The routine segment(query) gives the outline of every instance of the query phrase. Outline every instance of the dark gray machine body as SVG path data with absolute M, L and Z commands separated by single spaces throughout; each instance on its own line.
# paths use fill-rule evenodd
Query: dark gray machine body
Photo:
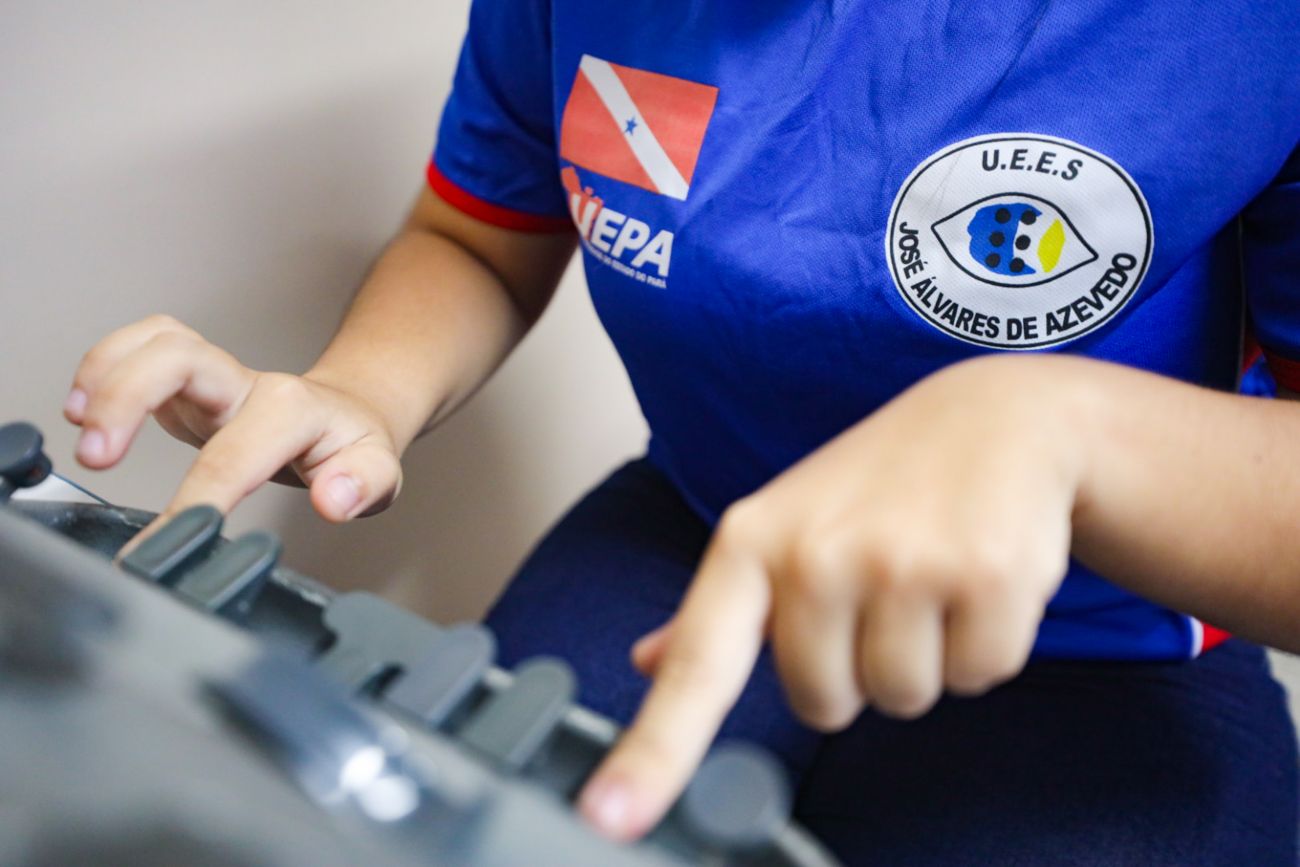
M 540 658 L 510 673 L 492 665 L 493 637 L 479 625 L 440 627 L 367 594 L 336 595 L 316 582 L 274 564 L 279 543 L 261 533 L 231 542 L 218 538 L 219 516 L 195 514 L 151 550 L 140 549 L 119 569 L 110 558 L 152 515 L 90 504 L 14 501 L 0 507 L 0 859 L 4 865 L 454 865 L 458 867 L 607 867 L 694 864 L 818 867 L 834 861 L 788 818 L 788 798 L 774 760 L 749 747 L 727 746 L 713 754 L 669 817 L 644 842 L 628 847 L 598 838 L 576 817 L 571 799 L 619 734 L 615 724 L 573 703 L 573 674 L 560 662 Z

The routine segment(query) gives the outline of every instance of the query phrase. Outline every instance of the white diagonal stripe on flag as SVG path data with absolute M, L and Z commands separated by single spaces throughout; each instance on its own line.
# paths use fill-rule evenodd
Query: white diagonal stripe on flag
M 580 69 L 586 76 L 616 124 L 622 129 L 628 120 L 634 121 L 633 133 L 624 135 L 634 155 L 652 181 L 664 195 L 681 200 L 686 199 L 689 186 L 656 138 L 620 80 L 608 62 L 585 54 L 580 61 Z

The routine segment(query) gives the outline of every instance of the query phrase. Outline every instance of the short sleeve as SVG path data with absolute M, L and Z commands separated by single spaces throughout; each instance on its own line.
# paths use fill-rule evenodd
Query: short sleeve
M 1252 202 L 1242 215 L 1242 250 L 1246 297 L 1254 337 L 1262 349 L 1270 371 L 1278 384 L 1292 391 L 1300 392 L 1300 150 L 1298 146 L 1272 184 Z
M 435 150 L 426 174 L 431 187 L 447 202 L 476 218 L 495 225 L 523 231 L 560 231 L 571 227 L 558 172 L 555 139 L 549 0 L 474 0 L 451 94 L 442 114 Z

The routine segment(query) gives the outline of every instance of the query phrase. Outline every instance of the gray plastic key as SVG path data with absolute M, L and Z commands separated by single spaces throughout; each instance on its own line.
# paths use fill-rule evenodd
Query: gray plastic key
M 443 629 L 372 594 L 354 591 L 334 598 L 324 610 L 323 620 L 335 637 L 335 641 L 317 661 L 319 666 L 337 680 L 356 690 L 364 689 L 380 677 L 396 668 L 410 669 L 426 660 L 445 633 Z
M 176 593 L 208 611 L 239 621 L 244 620 L 280 556 L 281 544 L 275 536 L 264 532 L 253 532 L 224 546 L 198 567 L 184 574 L 175 585 Z
M 408 666 L 385 695 L 388 702 L 418 717 L 434 727 L 441 725 L 465 699 L 488 671 L 495 655 L 495 640 L 490 632 L 480 625 L 460 624 L 446 629 L 430 649 L 427 657 Z
M 34 425 L 24 422 L 16 422 L 0 427 L 0 503 L 7 502 L 15 490 L 34 486 L 44 480 L 52 470 L 51 460 L 43 451 L 43 435 Z
M 567 664 L 557 659 L 539 658 L 525 663 L 516 671 L 513 683 L 494 696 L 457 734 L 459 739 L 485 756 L 495 760 L 504 768 L 513 771 L 522 770 L 542 748 L 573 699 L 576 687 L 574 674 Z
M 788 787 L 782 770 L 768 753 L 744 744 L 728 744 L 715 749 L 705 760 L 679 802 L 677 809 L 686 824 L 702 842 L 715 849 L 726 851 L 745 850 L 771 845 L 789 822 L 790 802 Z
M 121 565 L 126 571 L 156 583 L 171 585 L 178 579 L 186 566 L 209 549 L 218 538 L 223 522 L 222 514 L 212 505 L 201 505 L 188 508 L 169 521 L 122 560 Z

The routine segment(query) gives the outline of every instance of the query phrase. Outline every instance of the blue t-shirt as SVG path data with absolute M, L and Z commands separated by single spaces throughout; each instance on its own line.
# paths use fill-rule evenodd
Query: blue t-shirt
M 1062 351 L 1115 361 L 1217 389 L 1236 388 L 1246 333 L 1254 333 L 1278 382 L 1300 390 L 1300 3 L 1287 2 L 1049 3 L 1027 0 L 994 3 L 848 2 L 477 0 L 429 174 L 434 190 L 475 217 L 517 230 L 579 230 L 588 282 L 598 314 L 622 357 L 652 433 L 649 455 L 708 520 L 933 371 L 978 354 L 996 351 Z M 1052 657 L 1145 659 L 1195 656 L 1218 632 L 1125 592 L 1076 563 L 1046 612 L 1034 653 Z

